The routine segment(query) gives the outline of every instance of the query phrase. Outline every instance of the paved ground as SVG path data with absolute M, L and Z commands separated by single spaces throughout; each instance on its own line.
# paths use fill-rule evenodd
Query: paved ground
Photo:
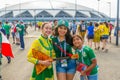
M 21 51 L 17 45 L 13 44 L 12 45 L 13 52 L 15 57 L 10 64 L 7 64 L 7 61 L 5 57 L 3 57 L 2 74 L 3 80 L 29 80 L 29 78 L 32 72 L 33 64 L 29 63 L 27 60 L 26 56 L 31 44 L 40 34 L 38 30 L 35 33 L 34 29 L 29 29 L 29 35 L 25 36 L 25 50 Z M 95 52 L 97 56 L 98 64 L 100 69 L 99 70 L 99 80 L 120 80 L 120 61 L 119 63 L 120 59 L 120 46 L 116 47 L 115 44 L 115 37 L 113 37 L 113 41 L 112 44 L 108 44 L 109 50 L 109 52 L 107 53 L 103 53 L 100 49 L 99 51 L 95 51 Z M 79 80 L 79 75 L 78 72 L 75 76 L 74 80 Z M 12 44 L 11 38 L 10 41 Z

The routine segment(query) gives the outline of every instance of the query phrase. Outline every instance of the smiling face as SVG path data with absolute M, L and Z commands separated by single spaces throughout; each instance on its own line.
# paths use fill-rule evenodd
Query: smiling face
M 83 44 L 82 38 L 80 36 L 76 35 L 74 36 L 73 37 L 73 43 L 74 47 L 79 48 L 81 48 Z
M 45 23 L 44 25 L 43 23 L 42 30 L 42 34 L 47 37 L 52 33 L 52 27 L 49 23 Z
M 65 36 L 67 32 L 67 28 L 65 26 L 62 26 L 58 27 L 58 32 L 59 36 Z

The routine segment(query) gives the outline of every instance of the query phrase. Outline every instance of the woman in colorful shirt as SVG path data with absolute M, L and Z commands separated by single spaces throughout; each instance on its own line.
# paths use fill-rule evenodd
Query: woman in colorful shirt
M 38 39 L 33 42 L 31 47 L 28 53 L 28 56 L 27 57 L 29 62 L 33 63 L 34 65 L 33 73 L 32 74 L 32 78 L 31 76 L 30 80 L 54 80 L 53 73 L 53 69 L 51 61 L 47 60 L 42 61 L 44 60 L 39 60 L 33 57 L 32 49 L 33 50 L 34 49 L 39 51 L 45 54 L 46 55 L 50 56 L 51 57 L 52 57 L 54 52 L 53 49 L 52 45 L 49 38 L 47 37 L 51 34 L 52 30 L 52 26 L 48 23 L 44 23 L 42 26 L 42 33 L 40 37 L 38 38 L 40 39 Z M 39 74 L 36 73 L 36 67 L 34 67 L 38 64 L 41 64 L 47 66 L 48 66 L 44 71 Z
M 90 47 L 86 46 L 83 45 L 83 41 L 84 42 L 81 36 L 77 35 L 74 35 L 73 38 L 73 44 L 76 50 L 76 53 L 80 54 L 79 55 L 78 61 L 83 64 L 87 66 L 84 66 L 84 68 L 81 72 L 81 76 L 80 77 L 81 79 L 79 80 L 85 80 L 83 76 L 85 76 L 89 79 L 87 80 L 98 80 L 98 74 L 97 65 L 96 67 L 97 63 L 96 57 L 94 53 L 94 52 Z M 87 74 L 89 71 L 89 75 Z
M 72 38 L 70 34 L 70 32 L 68 26 L 68 22 L 64 20 L 59 20 L 58 22 L 58 26 L 55 30 L 55 36 L 57 36 L 52 39 L 54 45 L 53 45 L 56 56 L 56 58 L 70 57 L 71 54 L 72 56 Z M 73 80 L 74 75 L 76 71 L 76 61 L 73 59 L 67 58 L 69 59 L 65 59 L 57 60 L 56 62 L 56 66 L 57 80 Z M 59 45 L 59 49 L 58 47 Z

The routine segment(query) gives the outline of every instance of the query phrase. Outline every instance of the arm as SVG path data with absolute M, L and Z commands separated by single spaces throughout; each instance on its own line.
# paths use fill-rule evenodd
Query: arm
M 39 50 L 37 49 L 39 46 L 35 44 L 39 44 L 36 39 L 32 44 L 30 49 L 29 50 L 27 57 L 27 60 L 32 63 L 35 64 L 39 63 L 38 62 L 38 60 L 34 58 L 32 53 L 32 49 L 36 49 Z
M 80 31 L 79 28 L 80 30 L 80 26 L 78 25 L 77 24 L 76 34 L 79 35 L 79 31 Z
M 93 59 L 92 62 L 92 64 L 85 70 L 81 72 L 81 75 L 86 75 L 86 72 L 88 72 L 92 70 L 97 64 L 97 60 L 95 59 Z
M 87 55 L 89 59 L 91 64 L 87 67 L 87 69 L 81 72 L 81 75 L 86 75 L 87 72 L 92 71 L 92 70 L 97 64 L 97 60 L 93 50 L 90 48 L 89 49 L 87 52 Z
M 32 49 L 35 49 L 39 51 L 41 47 L 40 48 L 40 44 L 38 40 L 35 40 L 32 45 L 32 46 L 29 51 L 27 56 L 27 60 L 32 63 L 35 64 L 42 64 L 47 66 L 51 65 L 51 61 L 50 60 L 46 60 L 42 61 L 44 60 L 39 60 L 33 57 Z

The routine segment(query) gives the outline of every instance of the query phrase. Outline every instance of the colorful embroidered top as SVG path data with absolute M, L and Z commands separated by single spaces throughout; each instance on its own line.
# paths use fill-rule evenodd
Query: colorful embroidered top
M 45 54 L 52 57 L 55 56 L 54 53 L 54 51 L 51 42 L 50 44 L 50 39 L 46 38 L 45 37 L 41 35 L 39 38 L 40 39 L 38 39 L 33 42 L 31 47 L 28 53 L 27 57 L 29 62 L 30 62 L 36 65 L 38 62 L 38 60 L 34 58 L 32 53 L 32 49 L 35 49 L 42 52 L 42 53 L 46 53 Z M 38 75 L 36 73 L 35 66 L 32 74 L 31 80 L 49 80 L 47 79 L 52 80 L 53 80 L 53 70 L 52 65 L 50 66 L 41 73 Z

